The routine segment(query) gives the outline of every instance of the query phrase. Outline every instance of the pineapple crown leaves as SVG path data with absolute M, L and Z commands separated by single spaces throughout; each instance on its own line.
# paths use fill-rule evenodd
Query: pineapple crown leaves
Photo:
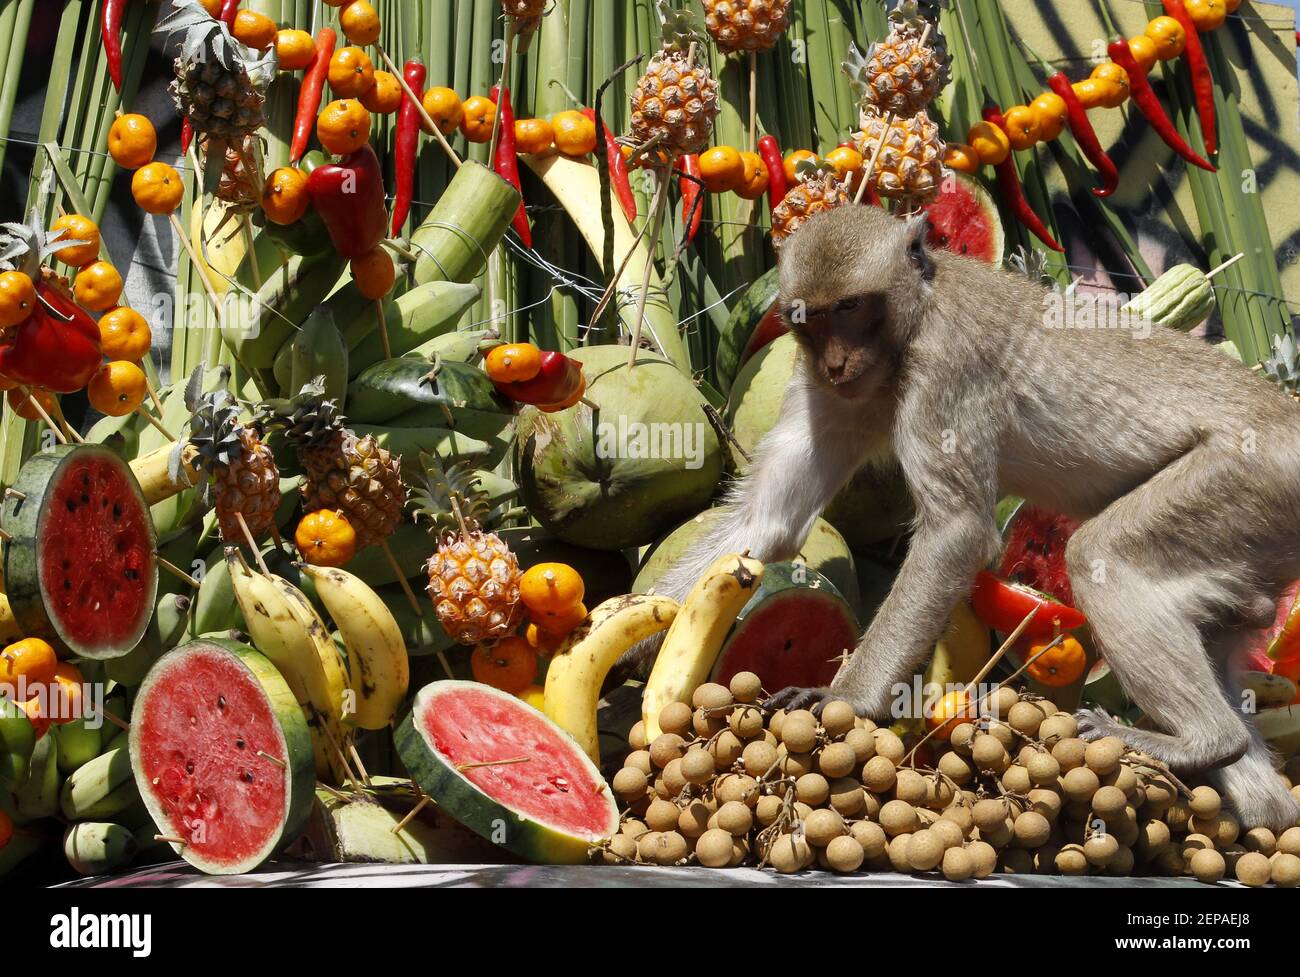
M 179 52 L 179 59 L 185 63 L 201 63 L 211 60 L 228 70 L 242 69 L 250 82 L 258 91 L 265 92 L 278 70 L 278 58 L 274 44 L 265 52 L 259 52 L 244 45 L 234 38 L 226 24 L 209 15 L 198 0 L 179 0 L 171 14 L 158 22 L 154 31 L 169 38 L 176 33 L 182 34 Z
M 207 364 L 200 363 L 187 381 L 183 392 L 184 404 L 191 414 L 188 423 L 189 437 L 178 440 L 168 457 L 168 473 L 173 482 L 181 482 L 187 446 L 195 450 L 191 463 L 194 468 L 210 474 L 227 467 L 242 457 L 244 449 L 242 438 L 244 424 L 240 417 L 240 404 L 227 388 L 229 369 L 223 366 L 213 390 L 203 391 Z M 209 486 L 205 481 L 201 487 L 201 493 L 206 503 Z
M 324 375 L 314 378 L 290 398 L 268 400 L 258 405 L 257 413 L 258 421 L 268 430 L 282 429 L 291 443 L 301 447 L 320 443 L 335 433 L 344 429 L 346 422 L 335 399 L 325 399 Z
M 415 518 L 418 523 L 421 516 L 429 520 L 436 534 L 459 530 L 468 532 L 480 529 L 491 521 L 491 507 L 489 495 L 482 487 L 480 476 L 469 459 L 460 459 L 447 464 L 437 454 L 421 452 L 422 484 L 412 491 L 412 499 L 416 505 Z
M 1013 254 L 1006 258 L 1005 263 L 1013 270 L 1023 275 L 1031 281 L 1038 283 L 1049 277 L 1047 273 L 1047 258 L 1044 253 L 1035 249 L 1027 249 L 1024 245 L 1020 245 Z
M 852 40 L 851 40 L 846 58 L 841 64 L 841 69 L 848 78 L 853 91 L 859 104 L 863 101 L 869 92 L 868 77 L 868 59 Z
M 65 228 L 50 234 L 46 231 L 38 209 L 33 208 L 27 223 L 11 222 L 0 224 L 0 270 L 21 270 L 35 281 L 39 281 L 41 277 L 41 265 L 46 259 L 66 248 L 87 243 L 86 241 L 67 238 Z
M 1294 395 L 1300 388 L 1300 349 L 1293 334 L 1289 331 L 1284 334 L 1273 338 L 1271 357 L 1260 364 L 1265 375 L 1285 391 Z
M 657 8 L 662 24 L 663 48 L 670 51 L 687 52 L 693 44 L 703 43 L 704 38 L 699 20 L 693 10 L 674 8 L 669 0 L 657 0 Z
M 838 170 L 833 164 L 825 160 L 803 159 L 798 162 L 795 167 L 796 181 L 800 183 L 807 183 L 815 180 L 834 179 L 838 177 Z

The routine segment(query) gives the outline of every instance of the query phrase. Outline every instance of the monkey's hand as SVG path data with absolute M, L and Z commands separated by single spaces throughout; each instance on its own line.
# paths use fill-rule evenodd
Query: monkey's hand
M 765 707 L 772 709 L 784 709 L 788 711 L 799 709 L 811 709 L 815 714 L 819 714 L 822 706 L 829 701 L 839 698 L 829 687 L 787 687 L 769 698 L 765 703 Z

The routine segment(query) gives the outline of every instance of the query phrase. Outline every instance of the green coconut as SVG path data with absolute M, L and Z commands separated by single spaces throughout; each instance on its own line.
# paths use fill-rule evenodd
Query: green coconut
M 913 514 L 913 507 L 901 471 L 896 463 L 866 467 L 859 470 L 823 514 L 851 546 L 867 545 L 895 537 L 904 532 Z M 795 339 L 788 334 L 770 343 L 744 365 L 733 384 L 727 410 L 727 422 L 739 447 L 751 458 L 759 441 L 776 424 L 799 349 Z M 734 447 L 736 468 L 743 470 L 749 464 Z
M 856 611 L 859 605 L 859 587 L 854 558 L 841 534 L 825 519 L 817 519 L 795 557 L 810 568 L 828 579 L 843 598 Z M 723 510 L 714 508 L 704 511 L 676 528 L 646 553 L 632 588 L 632 593 L 644 593 L 653 588 L 665 572 L 715 523 Z
M 636 367 L 627 369 L 628 348 L 620 346 L 601 346 L 576 350 L 570 355 L 582 363 L 587 381 L 586 402 L 550 415 L 531 407 L 523 408 L 517 421 L 516 464 L 522 496 L 532 515 L 561 541 L 606 551 L 648 544 L 687 516 L 708 504 L 722 475 L 722 447 L 705 411 L 705 397 L 671 362 L 647 353 L 638 354 Z

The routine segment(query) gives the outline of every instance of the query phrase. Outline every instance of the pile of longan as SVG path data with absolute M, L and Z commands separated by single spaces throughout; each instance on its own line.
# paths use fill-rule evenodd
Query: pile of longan
M 936 872 L 954 882 L 1006 873 L 1192 876 L 1206 883 L 1234 877 L 1248 885 L 1300 886 L 1300 825 L 1277 836 L 1266 828 L 1243 829 L 1210 786 L 1188 789 L 1160 764 L 1130 750 L 1115 736 L 1084 742 L 1073 717 L 1045 698 L 1002 687 L 984 699 L 979 720 L 951 723 L 913 751 L 896 732 L 856 716 L 846 701 L 828 701 L 820 712 L 767 710 L 760 678 L 748 672 L 735 675 L 728 687 L 709 682 L 695 690 L 691 704 L 671 703 L 659 715 L 662 734 L 647 744 L 641 722 L 629 735 L 630 752 L 611 784 L 624 810 L 620 832 L 599 851 L 605 864 L 696 865 L 715 868 L 756 865 L 791 873 L 815 867 L 841 873 L 859 871 Z M 1300 757 L 1283 772 L 1300 799 Z

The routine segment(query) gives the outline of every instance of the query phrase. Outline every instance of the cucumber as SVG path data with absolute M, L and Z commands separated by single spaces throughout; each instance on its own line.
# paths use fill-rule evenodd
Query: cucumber
M 422 359 L 411 357 L 383 361 L 361 373 L 348 388 L 349 417 L 364 423 L 385 423 L 421 408 L 427 408 L 413 422 L 415 426 L 438 424 L 474 438 L 489 438 L 499 433 L 513 417 L 512 407 L 482 371 L 470 365 L 452 360 L 439 360 L 436 365 Z

